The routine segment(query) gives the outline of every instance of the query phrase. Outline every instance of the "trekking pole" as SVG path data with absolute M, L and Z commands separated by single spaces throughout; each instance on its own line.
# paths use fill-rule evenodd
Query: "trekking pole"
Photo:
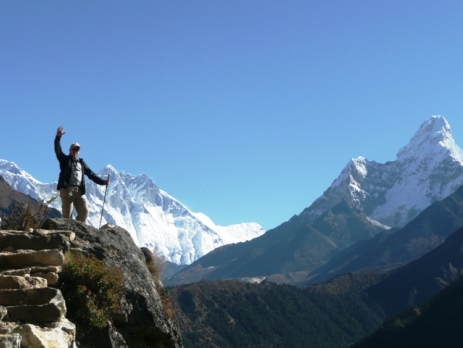
M 102 207 L 101 218 L 100 216 L 99 230 L 101 227 L 101 223 L 103 215 L 104 210 L 104 206 L 106 197 L 107 190 L 109 183 L 107 186 L 106 184 L 105 190 L 103 203 Z M 109 173 L 107 176 L 107 180 L 109 180 Z

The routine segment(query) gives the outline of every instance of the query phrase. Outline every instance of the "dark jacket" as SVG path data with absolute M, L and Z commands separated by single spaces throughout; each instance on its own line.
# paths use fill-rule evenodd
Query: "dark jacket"
M 58 191 L 62 188 L 67 188 L 69 182 L 72 169 L 72 162 L 76 160 L 71 155 L 67 155 L 63 153 L 60 143 L 61 136 L 56 136 L 54 142 L 54 147 L 56 156 L 59 162 L 60 172 L 57 187 Z M 96 175 L 87 165 L 83 159 L 78 159 L 82 167 L 82 172 L 90 179 L 97 184 L 101 185 L 105 185 L 105 180 Z M 79 191 L 84 195 L 86 191 L 84 178 L 82 178 L 81 183 L 79 187 Z

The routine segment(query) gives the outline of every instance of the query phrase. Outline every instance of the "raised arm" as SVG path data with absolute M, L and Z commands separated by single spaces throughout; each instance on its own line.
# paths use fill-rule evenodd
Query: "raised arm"
M 65 155 L 62 150 L 60 142 L 61 136 L 65 134 L 63 126 L 59 126 L 57 130 L 56 135 L 54 141 L 54 147 L 55 153 L 59 161 L 60 157 L 65 156 Z

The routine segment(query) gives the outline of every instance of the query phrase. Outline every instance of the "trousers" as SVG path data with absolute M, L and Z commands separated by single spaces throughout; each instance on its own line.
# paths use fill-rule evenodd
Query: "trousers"
M 60 188 L 60 195 L 62 203 L 62 212 L 63 218 L 71 218 L 73 209 L 74 207 L 77 213 L 76 220 L 86 223 L 85 222 L 88 216 L 88 206 L 86 196 L 79 191 L 78 187 L 73 186 L 69 186 L 66 188 Z

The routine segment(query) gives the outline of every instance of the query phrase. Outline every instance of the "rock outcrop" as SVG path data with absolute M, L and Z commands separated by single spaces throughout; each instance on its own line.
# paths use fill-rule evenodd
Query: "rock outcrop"
M 166 306 L 166 292 L 159 281 L 155 281 L 147 266 L 145 255 L 135 244 L 128 232 L 118 226 L 106 225 L 99 230 L 75 220 L 58 218 L 46 220 L 40 228 L 30 232 L 16 231 L 0 231 L 0 347 L 77 347 L 81 345 L 87 347 L 110 348 L 167 347 L 178 348 L 182 347 L 181 338 L 176 320 L 172 313 Z M 104 260 L 108 266 L 122 270 L 124 291 L 119 312 L 112 315 L 105 328 L 99 329 L 81 326 L 78 321 L 72 322 L 73 314 L 66 306 L 66 299 L 60 291 L 60 275 L 63 270 L 64 261 L 67 253 L 89 256 L 94 256 L 100 260 Z

